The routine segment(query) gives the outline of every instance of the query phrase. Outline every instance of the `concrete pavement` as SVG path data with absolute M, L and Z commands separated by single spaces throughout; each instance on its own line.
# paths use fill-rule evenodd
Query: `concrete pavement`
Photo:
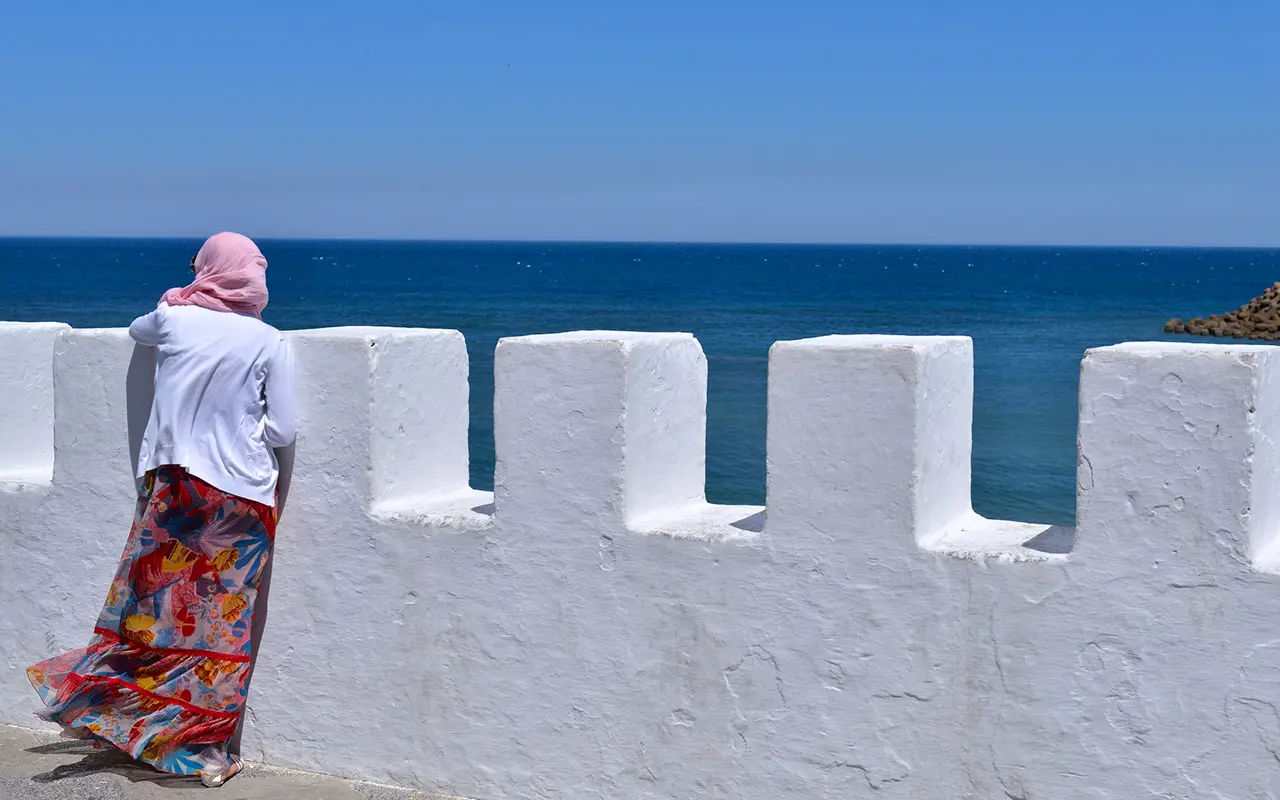
M 0 800 L 170 800 L 209 791 L 195 779 L 166 775 L 137 764 L 115 749 L 96 750 L 88 743 L 60 739 L 57 735 L 0 725 Z M 356 782 L 333 777 L 248 765 L 245 771 L 209 797 L 220 797 L 226 800 L 447 800 L 437 795 Z

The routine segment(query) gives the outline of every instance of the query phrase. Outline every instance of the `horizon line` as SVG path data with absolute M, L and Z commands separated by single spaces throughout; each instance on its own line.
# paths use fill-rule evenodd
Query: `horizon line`
M 893 241 L 774 241 L 760 240 L 732 241 L 704 240 L 686 241 L 650 239 L 549 239 L 495 238 L 489 239 L 437 237 L 405 238 L 397 237 L 257 236 L 254 241 L 295 243 L 312 242 L 343 244 L 374 244 L 577 245 L 749 247 L 833 247 L 1036 249 L 1051 248 L 1068 249 L 1202 250 L 1241 250 L 1280 251 L 1280 245 L 1179 244 L 1133 244 L 956 242 L 917 243 Z M 208 236 L 160 235 L 40 234 L 0 234 L 0 242 L 16 241 L 147 242 L 199 242 Z

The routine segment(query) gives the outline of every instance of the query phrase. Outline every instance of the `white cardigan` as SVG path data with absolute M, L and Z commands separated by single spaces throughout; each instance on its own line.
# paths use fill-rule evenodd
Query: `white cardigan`
M 273 448 L 291 445 L 296 433 L 292 350 L 277 329 L 253 317 L 190 306 L 162 306 L 132 322 L 129 335 L 139 344 L 158 348 L 154 399 L 136 467 L 137 477 L 163 465 L 178 465 L 222 491 L 267 505 L 274 505 L 279 470 Z

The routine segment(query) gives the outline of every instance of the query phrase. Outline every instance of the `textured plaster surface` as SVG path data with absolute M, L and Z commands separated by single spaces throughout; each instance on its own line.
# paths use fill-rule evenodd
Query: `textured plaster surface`
M 1082 364 L 1078 529 L 979 518 L 968 504 L 973 345 L 964 337 L 842 336 L 776 344 L 770 353 L 767 508 L 711 506 L 703 496 L 706 360 L 690 335 L 595 332 L 504 339 L 496 353 L 495 430 L 497 461 L 493 496 L 466 487 L 466 349 L 454 331 L 344 329 L 295 333 L 301 424 L 271 585 L 268 620 L 252 685 L 244 751 L 267 763 L 477 798 L 1054 798 L 1280 797 L 1280 630 L 1277 579 L 1280 471 L 1277 350 L 1249 346 L 1127 345 L 1088 352 Z M 31 402 L 31 433 L 15 468 L 53 456 L 52 485 L 27 484 L 0 493 L 1 721 L 28 725 L 34 699 L 21 668 L 57 650 L 83 645 L 130 523 L 129 398 L 146 366 L 123 332 L 5 327 L 0 328 L 0 374 L 15 374 L 13 349 L 49 348 L 52 380 L 27 380 L 19 400 L 3 386 L 0 437 L 12 441 L 14 404 Z M 16 461 L 0 449 L 0 473 Z

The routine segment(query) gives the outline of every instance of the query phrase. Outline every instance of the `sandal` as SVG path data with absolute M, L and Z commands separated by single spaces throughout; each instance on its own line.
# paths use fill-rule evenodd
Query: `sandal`
M 230 762 L 228 766 L 222 770 L 216 773 L 200 772 L 200 778 L 201 782 L 205 787 L 212 788 L 216 788 L 222 786 L 233 777 L 241 772 L 243 768 L 242 760 L 236 756 L 230 756 Z
M 91 744 L 95 750 L 102 748 L 102 742 L 98 737 L 88 730 L 83 728 L 79 728 L 63 725 L 59 735 L 64 739 L 74 741 L 83 741 Z

